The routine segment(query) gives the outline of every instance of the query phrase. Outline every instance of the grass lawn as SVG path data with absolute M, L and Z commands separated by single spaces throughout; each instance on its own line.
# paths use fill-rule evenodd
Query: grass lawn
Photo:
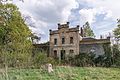
M 55 66 L 54 71 L 55 72 L 49 73 L 46 71 L 42 69 L 9 69 L 8 72 L 8 77 L 9 79 L 7 80 L 120 80 L 120 68 L 102 68 L 96 67 L 98 68 L 84 67 L 56 67 Z M 5 75 L 5 73 L 1 71 L 0 72 L 0 80 L 6 80 Z

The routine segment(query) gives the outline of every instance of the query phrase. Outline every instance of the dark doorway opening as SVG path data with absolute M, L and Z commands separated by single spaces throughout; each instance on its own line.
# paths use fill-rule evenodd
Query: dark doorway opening
M 65 60 L 65 50 L 61 50 L 61 60 Z
M 56 60 L 57 56 L 57 50 L 54 50 L 54 57 Z

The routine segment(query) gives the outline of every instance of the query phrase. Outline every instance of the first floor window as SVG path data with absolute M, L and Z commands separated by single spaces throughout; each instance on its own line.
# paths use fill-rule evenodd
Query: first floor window
M 62 40 L 62 44 L 65 44 L 65 38 L 63 36 Z
M 57 39 L 55 37 L 54 41 L 54 45 L 57 45 Z
M 73 37 L 70 37 L 70 44 L 73 44 Z

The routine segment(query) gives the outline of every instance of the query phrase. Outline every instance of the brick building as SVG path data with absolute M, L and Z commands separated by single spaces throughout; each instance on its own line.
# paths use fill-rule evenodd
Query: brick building
M 66 24 L 58 24 L 58 29 L 56 30 L 50 30 L 50 42 L 49 40 L 50 44 L 49 55 L 54 57 L 55 58 L 59 58 L 59 60 L 62 60 L 67 58 L 67 56 L 73 56 L 78 54 L 82 52 L 83 53 L 87 53 L 91 51 L 92 51 L 96 54 L 99 55 L 104 54 L 103 44 L 110 44 L 110 39 L 97 39 L 85 37 L 83 37 L 83 32 L 81 27 L 81 30 L 78 29 L 80 28 L 78 24 L 76 27 L 72 28 L 70 28 L 69 23 L 68 21 Z

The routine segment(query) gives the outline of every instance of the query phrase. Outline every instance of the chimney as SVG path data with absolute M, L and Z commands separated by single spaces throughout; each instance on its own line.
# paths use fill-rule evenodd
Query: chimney
M 76 28 L 79 32 L 79 25 L 77 25 Z
M 77 25 L 77 28 L 79 28 L 79 25 Z
M 103 39 L 103 37 L 104 36 L 100 35 L 100 39 Z
M 68 28 L 70 23 L 69 22 L 66 23 L 67 25 Z
M 81 26 L 81 36 L 84 37 L 83 34 L 83 28 Z
M 60 25 L 61 26 L 59 22 L 58 24 L 58 29 L 60 29 Z
M 49 31 L 51 36 L 52 30 L 50 29 Z
M 66 23 L 69 25 L 69 22 Z

